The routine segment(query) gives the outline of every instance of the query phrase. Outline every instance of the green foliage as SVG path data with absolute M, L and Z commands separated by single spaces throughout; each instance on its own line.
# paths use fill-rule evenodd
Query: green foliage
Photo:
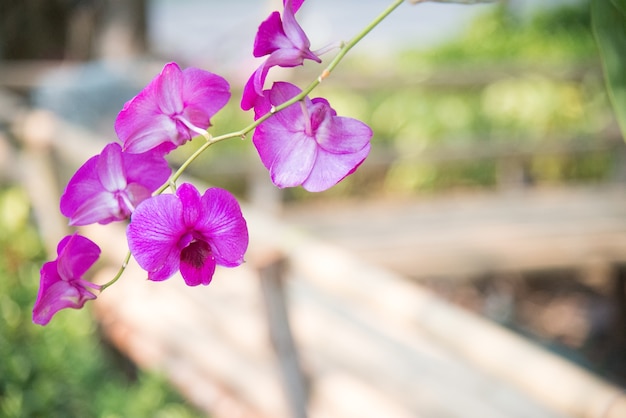
M 623 135 L 626 139 L 626 0 L 593 0 L 592 8 L 593 27 L 602 60 L 607 87 L 616 116 L 620 124 Z
M 418 191 L 439 191 L 457 187 L 493 187 L 497 184 L 498 156 L 486 157 L 492 148 L 514 152 L 567 143 L 573 148 L 589 148 L 592 152 L 533 156 L 524 164 L 535 183 L 592 182 L 605 180 L 612 174 L 615 155 L 599 146 L 593 151 L 593 144 L 605 141 L 615 121 L 598 61 L 598 51 L 592 30 L 589 4 L 583 2 L 575 6 L 549 7 L 531 16 L 518 14 L 506 3 L 479 17 L 462 36 L 453 41 L 426 51 L 416 50 L 403 51 L 385 59 L 374 59 L 370 50 L 360 57 L 358 48 L 315 90 L 313 97 L 326 97 L 339 114 L 359 119 L 371 126 L 374 132 L 373 146 L 376 150 L 359 171 L 319 197 L 372 194 L 390 190 L 411 193 Z M 242 147 L 239 141 L 226 141 L 203 155 L 190 168 L 190 173 L 211 183 L 244 194 L 246 179 L 240 174 L 252 164 L 260 164 L 249 147 Z M 216 135 L 241 128 L 251 121 L 251 115 L 241 113 L 235 100 L 216 116 L 212 132 Z M 320 66 L 308 63 L 294 74 L 303 78 L 295 82 L 304 86 L 319 74 Z M 466 158 L 432 158 L 432 154 L 453 148 L 468 149 Z M 384 172 L 376 163 L 377 151 L 384 155 L 400 155 Z M 288 199 L 310 199 L 316 197 L 297 189 L 285 191 Z M 171 157 L 181 162 L 195 148 L 191 146 Z M 417 6 L 409 12 L 420 13 Z
M 562 65 L 596 57 L 596 47 L 591 29 L 589 11 L 586 5 L 560 7 L 538 13 L 529 19 L 512 13 L 504 4 L 491 12 L 477 18 L 463 36 L 457 40 L 425 52 L 408 52 L 402 62 L 409 68 L 414 64 L 416 59 L 439 65 L 452 65 L 471 66 L 477 64 L 483 65 L 493 63 L 553 64 Z
M 315 93 L 329 99 L 340 114 L 359 118 L 370 125 L 375 133 L 374 146 L 400 156 L 392 165 L 382 183 L 386 189 L 409 192 L 428 190 L 437 191 L 458 187 L 492 187 L 497 183 L 498 153 L 538 150 L 537 156 L 524 157 L 527 173 L 535 183 L 590 182 L 606 179 L 612 174 L 614 155 L 601 147 L 614 122 L 598 62 L 598 53 L 592 31 L 589 6 L 583 3 L 577 6 L 549 8 L 530 17 L 517 14 L 504 4 L 479 17 L 459 39 L 427 51 L 411 50 L 400 53 L 393 61 L 373 62 L 369 56 L 355 57 L 339 73 L 357 73 L 370 82 L 358 82 L 353 75 L 334 85 L 332 78 Z M 590 151 L 541 155 L 541 148 L 557 148 L 562 149 L 590 149 Z M 466 157 L 441 155 L 445 150 L 468 150 Z M 357 172 L 348 182 L 356 182 L 361 173 Z
M 46 417 L 178 417 L 182 418 L 200 416 L 195 410 L 184 405 L 180 398 L 166 385 L 163 379 L 155 375 L 136 371 L 129 364 L 122 368 L 120 359 L 99 337 L 96 325 L 87 311 L 62 310 L 46 328 L 31 323 L 31 311 L 38 289 L 39 269 L 45 257 L 36 229 L 30 224 L 28 199 L 20 188 L 0 189 L 0 239 L 0 372 L 0 416 L 7 418 Z

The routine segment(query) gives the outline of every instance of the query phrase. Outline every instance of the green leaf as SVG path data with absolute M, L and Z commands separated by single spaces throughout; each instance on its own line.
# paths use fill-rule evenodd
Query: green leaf
M 626 0 L 593 0 L 591 6 L 593 31 L 599 48 L 607 88 L 623 137 L 626 138 Z
M 611 1 L 615 7 L 617 7 L 622 13 L 622 14 L 626 15 L 626 0 L 611 0 Z

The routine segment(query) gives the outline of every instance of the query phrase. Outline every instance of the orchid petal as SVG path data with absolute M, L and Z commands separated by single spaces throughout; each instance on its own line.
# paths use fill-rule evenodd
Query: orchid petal
M 116 130 L 121 140 L 122 136 L 118 130 L 118 126 L 129 131 L 127 138 L 124 142 L 124 151 L 130 153 L 144 153 L 153 149 L 164 143 L 172 143 L 174 149 L 178 144 L 178 138 L 179 134 L 176 121 L 163 114 L 152 114 L 143 116 L 136 116 L 133 114 L 125 114 L 124 116 L 120 113 L 116 122 Z
M 313 140 L 305 135 L 298 135 L 291 138 L 292 140 L 277 153 L 270 168 L 270 175 L 272 180 L 275 185 L 281 188 L 288 187 L 294 187 L 301 184 L 309 175 L 315 163 L 317 155 L 317 149 Z
M 301 61 L 298 61 L 298 52 L 293 50 L 276 50 L 251 76 L 244 87 L 241 108 L 245 111 L 257 106 L 257 102 L 259 98 L 263 97 L 263 88 L 268 72 L 270 68 L 284 62 L 289 62 L 294 64 L 288 66 L 295 66 L 301 64 Z
M 60 210 L 63 215 L 71 219 L 73 215 L 84 202 L 87 196 L 92 196 L 101 192 L 103 188 L 98 177 L 97 166 L 98 156 L 94 156 L 85 162 L 77 171 L 69 181 L 60 199 Z
M 337 154 L 353 153 L 361 151 L 367 145 L 368 145 L 373 134 L 372 130 L 364 123 L 355 119 L 344 117 L 334 117 L 326 123 L 319 126 L 316 132 L 316 140 L 320 147 L 332 153 Z
M 215 74 L 195 68 L 188 68 L 183 71 L 182 97 L 185 107 L 182 113 L 186 118 L 190 122 L 195 126 L 202 129 L 207 129 L 210 125 L 210 118 L 214 115 L 227 104 L 231 96 L 229 83 L 223 78 Z
M 149 272 L 153 272 L 159 270 L 174 257 L 174 253 L 180 255 L 177 246 L 179 237 L 184 233 L 185 227 L 183 220 L 183 207 L 181 201 L 174 195 L 158 195 L 144 201 L 136 207 L 127 230 L 127 235 L 130 251 L 143 269 Z
M 250 77 L 246 83 L 243 90 L 242 99 L 240 105 L 243 110 L 249 110 L 253 108 L 256 108 L 258 99 L 262 97 L 262 88 L 267 72 L 268 68 L 265 67 L 265 61 Z M 265 70 L 265 76 L 263 73 Z
M 289 7 L 288 3 L 291 3 L 291 9 L 295 15 L 305 0 L 283 0 L 283 4 L 284 8 L 288 8 Z
M 122 152 L 119 143 L 107 144 L 100 155 L 91 158 L 78 170 L 69 182 L 61 198 L 60 207 L 62 213 L 70 219 L 70 225 L 84 225 L 95 223 L 105 224 L 114 221 L 127 219 L 135 206 L 145 199 L 168 179 L 171 172 L 167 162 L 159 151 L 155 151 L 139 154 L 130 154 Z
M 41 297 L 33 310 L 33 323 L 41 325 L 47 325 L 55 314 L 61 309 L 70 308 L 81 309 L 87 300 L 95 299 L 96 297 L 93 293 L 89 292 L 81 293 L 76 287 L 65 281 L 57 281 L 46 289 L 46 292 Z
M 273 115 L 258 126 L 253 135 L 253 142 L 265 167 L 269 170 L 272 181 L 277 187 L 292 187 L 301 185 L 308 191 L 323 191 L 334 185 L 353 172 L 362 163 L 369 153 L 372 131 L 368 126 L 357 120 L 338 116 L 325 99 L 305 99 L 292 105 Z M 271 90 L 264 92 L 266 97 L 256 102 L 255 113 L 258 118 L 262 110 L 266 110 L 268 106 L 277 106 L 299 94 L 301 90 L 292 84 L 282 82 L 274 84 Z
M 123 189 L 127 186 L 124 167 L 122 161 L 122 155 L 121 146 L 116 143 L 110 143 L 102 151 L 98 159 L 97 168 L 99 180 L 106 191 L 111 192 L 115 192 Z
M 167 181 L 171 173 L 168 163 L 161 153 L 154 151 L 150 151 L 145 153 L 124 153 L 124 167 L 127 179 L 126 180 L 129 185 L 132 183 L 140 184 L 152 193 Z
M 58 255 L 58 269 L 60 277 L 64 280 L 69 280 L 80 277 L 85 274 L 90 267 L 95 263 L 99 256 L 101 251 L 97 245 L 87 238 L 77 234 L 73 234 L 64 238 L 59 244 L 57 249 Z
M 272 119 L 290 132 L 301 132 L 305 130 L 306 124 L 306 118 L 303 112 L 301 104 L 296 103 L 273 115 Z M 267 94 L 269 98 L 271 105 L 276 106 L 280 105 L 288 101 L 302 92 L 298 87 L 292 84 L 284 82 L 276 82 Z M 304 101 L 305 107 L 310 102 L 306 98 Z
M 152 271 L 148 271 L 148 279 L 152 281 L 163 281 L 169 278 L 173 275 L 179 270 L 180 266 L 180 256 L 179 252 L 175 251 L 171 251 L 161 262 L 162 264 L 158 267 Z
M 124 207 L 128 209 L 131 214 L 134 210 L 134 209 L 138 204 L 152 196 L 152 190 L 139 183 L 129 183 L 124 192 L 122 197 L 118 197 L 118 202 L 121 198 L 125 205 Z M 121 202 L 118 206 L 122 207 Z
M 302 62 L 298 62 L 298 52 L 291 50 L 276 50 L 251 76 L 244 87 L 241 105 L 243 110 L 248 110 L 256 106 L 256 103 L 259 98 L 263 96 L 263 88 L 268 72 L 270 68 L 284 62 L 295 62 L 292 66 L 298 65 Z
M 310 42 L 305 33 L 295 19 L 295 13 L 302 4 L 303 0 L 295 1 L 285 0 L 282 19 L 278 12 L 273 12 L 259 27 L 255 39 L 253 55 L 257 57 L 269 55 L 268 59 L 259 67 L 255 71 L 245 85 L 241 104 L 242 110 L 248 110 L 256 106 L 257 99 L 263 96 L 263 88 L 269 69 L 274 66 L 291 67 L 302 65 L 305 59 L 321 62 L 320 58 L 310 50 Z
M 136 208 L 127 231 L 127 236 L 131 252 L 142 268 L 148 271 L 148 279 L 157 281 L 165 280 L 179 270 L 185 281 L 190 286 L 210 283 L 216 264 L 231 267 L 241 264 L 248 244 L 248 236 L 246 224 L 238 204 L 234 197 L 223 189 L 209 189 L 202 197 L 192 185 L 185 183 L 179 187 L 175 195 L 159 195 L 145 201 Z
M 164 114 L 170 116 L 182 112 L 183 108 L 183 101 L 180 92 L 182 91 L 183 83 L 183 73 L 179 66 L 175 63 L 172 62 L 165 65 L 159 76 L 157 76 L 157 81 L 155 85 L 159 109 Z
M 279 12 L 273 12 L 267 19 L 260 24 L 254 41 L 253 54 L 256 57 L 260 57 L 271 54 L 271 53 L 280 48 L 287 48 L 292 46 L 283 29 L 283 24 Z
M 186 183 L 177 188 L 176 194 L 182 203 L 183 210 L 182 212 L 183 222 L 186 227 L 191 227 L 195 225 L 202 212 L 204 209 L 201 204 L 199 192 L 194 187 L 187 183 Z
M 156 85 L 158 81 L 159 75 L 152 80 L 146 87 L 133 98 L 124 104 L 115 121 L 114 127 L 119 139 L 122 141 L 125 151 L 127 147 L 127 142 L 147 127 L 151 126 L 151 122 L 153 118 L 161 114 L 157 101 L 158 95 L 156 91 L 157 89 Z
M 69 224 L 73 226 L 82 226 L 97 223 L 106 224 L 116 220 L 121 220 L 126 218 L 126 216 L 120 216 L 121 213 L 118 200 L 113 193 L 103 191 L 93 195 L 88 199 L 74 211 L 70 220 Z
M 296 20 L 295 16 L 295 12 L 292 8 L 292 1 L 286 0 L 282 18 L 283 20 L 283 28 L 284 32 L 294 47 L 303 52 L 308 51 L 310 47 L 310 42 L 303 30 Z M 319 63 L 321 61 L 317 56 L 316 59 Z
M 288 187 L 293 187 L 301 184 L 309 175 L 315 161 L 316 153 L 316 144 L 314 140 L 303 133 L 295 134 L 287 131 L 289 141 L 280 141 L 281 133 L 286 131 L 278 129 L 272 129 L 273 125 L 257 126 L 253 139 L 254 144 L 264 165 L 269 169 L 271 178 L 275 185 L 281 188 Z
M 304 189 L 311 192 L 320 192 L 328 189 L 338 183 L 354 171 L 365 159 L 369 153 L 370 149 L 369 144 L 358 152 L 345 154 L 334 154 L 318 148 L 317 158 L 308 178 L 302 184 Z
M 86 301 L 97 298 L 90 289 L 101 289 L 98 285 L 84 281 L 81 276 L 95 263 L 101 251 L 98 246 L 87 238 L 75 234 L 63 238 L 59 244 L 57 250 L 58 256 L 56 260 L 43 264 L 40 273 L 40 285 L 36 301 L 33 308 L 32 319 L 35 324 L 46 325 L 59 310 L 66 308 L 82 308 Z
M 263 95 L 263 96 L 258 97 L 254 103 L 254 119 L 257 120 L 261 117 L 267 113 L 271 111 L 272 107 L 269 98 Z M 281 113 L 283 112 L 278 112 Z
M 266 63 L 268 69 L 275 66 L 278 66 L 286 68 L 295 67 L 303 64 L 304 58 L 300 50 L 293 48 L 287 48 L 281 49 L 275 51 L 270 54 Z
M 230 97 L 229 85 L 225 79 L 209 72 L 194 68 L 188 68 L 182 71 L 176 63 L 167 63 L 158 75 L 134 98 L 125 104 L 115 122 L 115 129 L 118 137 L 123 144 L 123 151 L 130 153 L 141 153 L 154 149 L 162 153 L 167 153 L 195 136 L 197 129 L 207 129 L 210 125 L 210 118 L 226 104 Z
M 216 262 L 221 265 L 231 267 L 237 266 L 243 262 L 243 257 L 248 245 L 248 235 L 246 223 L 243 217 L 238 203 L 234 196 L 225 190 L 217 188 L 209 188 L 202 197 L 202 204 L 204 211 L 196 226 L 199 233 L 210 243 Z

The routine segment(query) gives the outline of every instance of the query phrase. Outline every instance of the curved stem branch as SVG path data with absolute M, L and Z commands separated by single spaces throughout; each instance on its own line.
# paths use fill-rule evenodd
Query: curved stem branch
M 172 175 L 167 182 L 155 191 L 152 195 L 158 195 L 163 193 L 167 189 L 175 185 L 177 181 L 188 167 L 194 161 L 205 151 L 211 146 L 216 143 L 227 139 L 238 138 L 244 138 L 255 128 L 275 114 L 297 102 L 301 101 L 313 91 L 325 78 L 329 76 L 350 50 L 357 44 L 393 11 L 402 4 L 405 0 L 393 0 L 391 4 L 381 13 L 348 42 L 343 44 L 337 54 L 322 72 L 320 76 L 303 89 L 301 93 L 287 101 L 273 108 L 268 112 L 241 130 L 213 137 L 204 132 L 192 139 L 203 136 L 206 140 Z M 112 280 L 101 287 L 102 291 L 116 282 L 122 275 L 131 257 L 131 253 L 129 251 L 120 269 L 116 275 Z
M 104 291 L 104 290 L 112 285 L 121 277 L 125 270 L 130 260 L 131 254 L 130 250 L 126 255 L 126 256 L 120 268 L 117 273 L 112 280 L 104 284 L 100 287 L 100 292 Z
M 173 181 L 175 183 L 194 160 L 211 146 L 216 143 L 224 140 L 238 137 L 245 138 L 252 130 L 275 114 L 297 102 L 302 100 L 316 88 L 337 66 L 351 49 L 357 44 L 392 12 L 406 0 L 393 0 L 393 2 L 360 32 L 349 41 L 343 45 L 338 53 L 322 72 L 319 77 L 303 89 L 301 93 L 289 100 L 274 108 L 241 130 L 210 138 L 189 157 L 170 178 L 168 182 L 155 191 L 154 195 L 163 193 Z

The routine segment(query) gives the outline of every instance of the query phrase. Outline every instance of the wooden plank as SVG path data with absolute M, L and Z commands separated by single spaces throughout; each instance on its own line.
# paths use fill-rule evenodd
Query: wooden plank
M 443 302 L 422 288 L 408 283 L 400 277 L 375 267 L 362 259 L 348 254 L 336 246 L 318 243 L 302 234 L 259 221 L 250 223 L 253 228 L 268 228 L 263 232 L 257 230 L 256 234 L 267 238 L 276 237 L 264 244 L 274 243 L 290 255 L 294 268 L 323 291 L 333 295 L 348 309 L 363 309 L 385 318 L 383 327 L 391 328 L 391 324 L 413 330 L 420 329 L 474 364 L 479 364 L 489 375 L 498 377 L 516 387 L 523 388 L 524 392 L 569 416 L 594 417 L 616 398 L 622 399 L 621 390 L 542 350 L 525 340 L 495 325 Z M 609 416 L 618 416 L 626 410 L 614 408 Z M 525 364 L 519 371 L 515 364 Z M 588 394 L 581 398 L 580 393 Z
M 379 416 L 404 418 L 409 416 L 450 417 L 545 417 L 618 418 L 626 413 L 624 397 L 617 388 L 492 323 L 447 304 L 419 286 L 337 246 L 324 243 L 274 217 L 244 205 L 243 210 L 249 226 L 251 239 L 249 259 L 271 247 L 287 256 L 290 266 L 290 279 L 287 286 L 297 344 L 313 387 L 308 414 L 315 416 Z M 188 397 L 217 416 L 288 417 L 287 403 L 280 387 L 278 370 L 262 308 L 258 274 L 252 262 L 236 269 L 220 269 L 210 287 L 188 288 L 179 276 L 162 283 L 147 282 L 145 273 L 132 263 L 123 279 L 105 292 L 94 305 L 105 330 L 119 347 L 141 365 L 165 372 Z M 124 232 L 120 224 L 90 227 L 84 231 L 101 245 L 112 266 L 124 258 Z M 68 138 L 86 139 L 90 135 L 60 126 L 58 149 L 76 166 L 91 155 Z M 112 270 L 103 270 L 99 280 L 109 280 Z
M 553 189 L 537 189 L 511 195 L 479 194 L 407 201 L 358 202 L 318 207 L 314 205 L 287 208 L 283 216 L 299 227 L 333 243 L 353 251 L 364 258 L 392 269 L 406 276 L 419 279 L 434 278 L 469 278 L 492 272 L 511 272 L 568 268 L 583 268 L 594 263 L 620 263 L 626 260 L 626 194 L 620 187 L 604 186 L 591 188 Z
M 283 385 L 289 404 L 292 418 L 307 418 L 308 391 L 305 379 L 301 368 L 299 356 L 292 333 L 288 309 L 286 305 L 286 294 L 284 285 L 286 260 L 283 256 L 277 253 L 256 253 L 256 262 L 268 321 L 271 340 L 279 362 L 283 377 Z
M 500 65 L 492 63 L 487 67 L 483 66 L 460 68 L 437 68 L 437 70 L 415 68 L 411 71 L 378 71 L 370 72 L 362 76 L 356 75 L 352 72 L 338 72 L 324 80 L 325 85 L 357 91 L 405 90 L 412 88 L 417 88 L 433 90 L 438 89 L 446 90 L 455 89 L 474 89 L 486 86 L 498 80 L 526 76 L 530 73 L 538 75 L 549 79 L 578 82 L 589 76 L 599 76 L 602 72 L 597 62 L 581 62 L 573 65 L 566 66 L 537 63 L 533 68 L 523 65 L 505 63 Z M 305 67 L 298 75 L 298 80 L 306 82 L 318 76 L 316 67 Z
M 506 383 L 485 374 L 456 357 L 450 350 L 435 343 L 417 327 L 398 325 L 388 313 L 376 306 L 360 306 L 352 300 L 320 288 L 311 278 L 292 275 L 288 283 L 290 307 L 296 338 L 312 387 L 309 416 L 348 416 L 356 410 L 360 417 L 408 417 L 412 416 L 449 417 L 477 416 L 484 417 L 560 417 Z M 254 416 L 289 417 L 286 400 L 281 393 L 277 364 L 273 358 L 259 290 L 259 279 L 249 263 L 244 267 L 230 270 L 222 269 L 208 288 L 187 288 L 179 276 L 162 283 L 151 283 L 140 279 L 146 275 L 133 266 L 122 280 L 98 299 L 95 305 L 104 328 L 116 344 L 139 364 L 172 375 L 185 395 L 197 388 L 194 381 L 206 379 L 222 390 L 214 389 L 209 393 L 219 393 L 203 401 L 211 412 L 228 395 L 240 401 L 239 413 Z M 111 229 L 94 227 L 85 231 L 111 253 L 112 246 L 121 248 Z M 186 373 L 182 384 L 176 380 L 180 367 L 195 374 Z M 246 217 L 256 224 L 263 221 L 246 209 Z M 490 402 L 485 402 L 481 393 L 491 393 Z M 252 252 L 259 248 L 257 240 Z M 344 260 L 340 253 L 333 256 Z M 380 296 L 389 297 L 388 291 Z

